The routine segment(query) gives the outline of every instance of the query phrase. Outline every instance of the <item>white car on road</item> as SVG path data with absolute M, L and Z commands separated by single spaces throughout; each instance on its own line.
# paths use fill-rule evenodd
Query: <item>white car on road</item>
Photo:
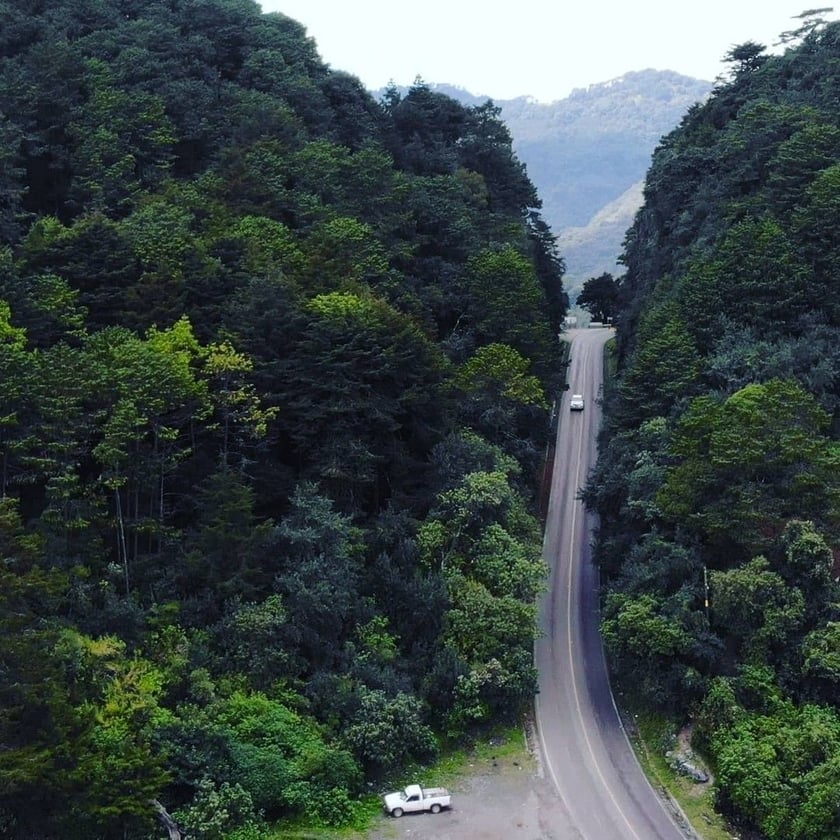
M 575 394 L 571 396 L 570 405 L 570 411 L 584 411 L 584 399 L 583 395 L 579 394 Z

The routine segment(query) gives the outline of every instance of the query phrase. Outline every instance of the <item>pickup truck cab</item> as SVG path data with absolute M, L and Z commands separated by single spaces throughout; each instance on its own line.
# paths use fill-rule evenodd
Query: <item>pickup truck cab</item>
M 383 798 L 385 811 L 394 818 L 401 817 L 404 813 L 428 811 L 435 814 L 451 806 L 451 796 L 448 790 L 444 788 L 422 788 L 419 784 L 407 785 L 404 790 L 386 794 Z

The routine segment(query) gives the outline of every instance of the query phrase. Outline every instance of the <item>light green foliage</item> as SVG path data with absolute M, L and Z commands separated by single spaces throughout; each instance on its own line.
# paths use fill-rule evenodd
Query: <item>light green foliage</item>
M 160 704 L 164 683 L 164 676 L 154 665 L 138 656 L 128 657 L 124 643 L 113 637 L 91 638 L 74 631 L 64 631 L 54 652 L 70 678 L 69 686 L 76 710 L 78 733 L 74 738 L 67 773 L 72 787 L 84 792 L 70 802 L 70 819 L 92 820 L 92 828 L 104 831 L 131 817 L 151 822 L 150 800 L 157 798 L 170 777 L 165 767 L 165 756 L 154 739 L 156 730 L 172 718 Z
M 381 662 L 394 662 L 398 657 L 398 639 L 388 631 L 388 619 L 384 616 L 376 616 L 366 623 L 356 628 L 362 652 L 361 657 L 370 656 Z
M 26 335 L 25 330 L 14 327 L 10 321 L 11 311 L 9 305 L 4 301 L 0 300 L 0 342 L 5 350 L 11 349 L 16 350 L 21 350 L 25 347 L 26 341 Z
M 688 658 L 693 642 L 689 629 L 685 625 L 685 610 L 676 598 L 666 602 L 649 594 L 631 595 L 611 592 L 606 599 L 601 626 L 602 635 L 612 668 L 620 677 L 624 686 L 638 698 L 656 708 L 667 708 L 670 697 L 685 690 L 694 677 Z
M 447 613 L 443 642 L 468 666 L 465 674 L 459 676 L 455 689 L 455 701 L 447 722 L 450 735 L 456 735 L 472 724 L 489 722 L 497 716 L 512 717 L 534 695 L 536 674 L 530 654 L 536 634 L 536 604 L 521 601 L 509 595 L 494 597 L 480 582 L 454 573 L 447 579 L 451 605 Z
M 14 465 L 18 459 L 16 455 L 25 445 L 28 437 L 33 444 L 31 424 L 25 421 L 33 388 L 31 382 L 33 373 L 30 363 L 31 356 L 26 347 L 27 342 L 26 331 L 12 324 L 10 306 L 0 298 L 0 377 L 3 383 L 3 403 L 0 409 L 0 457 L 4 466 L 0 475 L 0 496 L 6 497 L 10 463 Z
M 840 818 L 836 806 L 836 787 L 840 778 L 840 719 L 835 711 L 807 705 L 799 709 L 786 702 L 773 716 L 741 713 L 733 725 L 722 728 L 712 738 L 718 781 L 739 811 L 751 819 L 770 840 L 816 840 L 836 836 L 840 829 Z
M 470 261 L 467 271 L 467 285 L 471 296 L 470 311 L 479 344 L 499 343 L 508 345 L 531 358 L 547 359 L 552 342 L 546 323 L 546 306 L 544 294 L 529 260 L 510 246 L 497 251 L 486 251 Z
M 324 222 L 313 229 L 302 246 L 308 261 L 307 276 L 304 285 L 309 293 L 324 293 L 346 288 L 358 288 L 365 283 L 374 285 L 387 274 L 388 264 L 384 249 L 377 241 L 371 227 L 353 218 L 337 218 Z
M 509 595 L 498 597 L 491 594 L 482 583 L 454 573 L 449 580 L 452 606 L 447 615 L 446 642 L 468 662 L 486 663 L 493 659 L 496 652 L 505 649 L 499 642 L 505 638 L 512 649 L 517 644 L 529 644 L 535 637 L 535 605 L 517 599 Z
M 780 576 L 771 570 L 766 558 L 758 557 L 743 566 L 723 572 L 710 572 L 710 583 L 712 610 L 712 625 L 724 635 L 736 641 L 748 661 L 764 662 L 774 653 L 783 649 L 800 627 L 804 618 L 805 602 L 800 589 L 788 587 Z
M 253 361 L 246 355 L 237 351 L 228 341 L 209 346 L 203 356 L 203 373 L 209 384 L 211 398 L 221 419 L 222 434 L 221 461 L 227 465 L 232 444 L 243 437 L 257 439 L 265 436 L 270 421 L 276 416 L 278 409 L 274 407 L 264 408 L 253 384 L 248 379 L 253 370 Z
M 543 387 L 538 378 L 528 374 L 529 363 L 521 354 L 507 345 L 494 343 L 479 348 L 475 353 L 460 369 L 455 378 L 455 385 L 468 394 L 491 392 L 498 392 L 501 396 L 523 405 L 536 405 L 544 408 L 548 407 Z
M 375 317 L 377 306 L 372 300 L 366 300 L 353 293 L 345 292 L 334 292 L 332 293 L 315 296 L 308 302 L 307 307 L 329 322 L 340 324 L 351 322 L 357 318 L 370 317 Z
M 435 517 L 446 521 L 446 530 L 455 548 L 462 539 L 477 538 L 484 528 L 495 522 L 505 522 L 517 501 L 513 490 L 506 475 L 499 472 L 473 472 L 464 476 L 459 486 L 440 494 Z
M 188 211 L 160 200 L 156 200 L 143 205 L 128 217 L 122 226 L 128 235 L 145 270 L 177 283 L 183 281 L 184 263 L 186 257 L 193 245 L 193 238 L 189 229 L 194 218 Z
M 211 778 L 205 778 L 200 783 L 191 805 L 176 812 L 172 815 L 180 827 L 196 840 L 263 840 L 267 835 L 267 826 L 262 822 L 261 815 L 255 810 L 251 796 L 240 784 L 224 782 L 218 787 Z
M 710 682 L 706 693 L 698 707 L 695 714 L 693 740 L 697 747 L 709 751 L 712 739 L 727 728 L 731 728 L 744 711 L 739 704 L 731 680 L 723 677 L 715 677 Z
M 401 692 L 392 697 L 387 696 L 384 691 L 369 689 L 360 685 L 355 710 L 342 734 L 342 740 L 362 764 L 378 771 L 394 770 L 406 754 L 427 760 L 437 752 L 437 746 L 434 734 L 425 721 L 421 702 L 414 696 Z
M 270 813 L 297 812 L 327 824 L 340 823 L 347 817 L 340 807 L 333 812 L 330 800 L 332 791 L 355 792 L 359 781 L 359 770 L 349 753 L 326 742 L 320 728 L 316 723 L 263 694 L 236 692 L 231 697 L 219 702 L 211 711 L 213 729 L 226 739 L 233 764 L 233 776 L 250 796 L 256 808 Z
M 447 731 L 450 737 L 457 738 L 476 725 L 483 726 L 500 718 L 513 719 L 514 715 L 533 694 L 535 690 L 537 674 L 524 651 L 520 651 L 512 662 L 502 663 L 498 658 L 491 658 L 485 662 L 477 662 L 465 673 L 458 674 L 454 688 L 454 701 L 446 722 Z
M 522 501 L 504 473 L 479 471 L 466 474 L 458 485 L 439 494 L 437 504 L 430 517 L 419 529 L 418 540 L 424 550 L 424 556 L 427 562 L 438 565 L 445 570 L 449 565 L 449 556 L 460 555 L 460 562 L 469 567 L 478 545 L 484 540 L 503 539 L 502 532 L 506 532 L 512 540 L 511 545 L 520 540 L 530 546 L 539 545 L 538 531 L 534 520 L 525 512 Z M 496 532 L 487 533 L 490 528 L 499 528 Z
M 768 520 L 789 517 L 805 511 L 830 516 L 838 493 L 837 448 L 824 434 L 828 417 L 815 400 L 793 381 L 777 380 L 748 386 L 729 397 L 723 404 L 707 396 L 694 400 L 674 432 L 672 452 L 680 460 L 669 470 L 657 501 L 664 514 L 692 523 L 700 532 L 719 539 L 724 535 L 743 544 L 761 545 L 761 528 Z
M 470 576 L 483 584 L 496 595 L 511 595 L 526 602 L 536 596 L 544 587 L 549 570 L 537 550 L 538 542 L 535 538 L 529 542 L 514 538 L 501 524 L 492 524 L 482 534 L 475 544 L 465 564 Z
M 124 569 L 126 593 L 131 587 L 128 571 L 129 549 L 127 530 L 140 529 L 162 536 L 160 526 L 164 516 L 161 506 L 161 496 L 167 477 L 189 450 L 188 429 L 191 422 L 204 419 L 209 411 L 207 385 L 198 377 L 199 345 L 187 320 L 183 318 L 167 330 L 151 329 L 145 341 L 125 331 L 101 332 L 92 336 L 88 344 L 88 356 L 102 394 L 110 397 L 111 405 L 102 406 L 100 420 L 101 438 L 92 451 L 102 467 L 101 482 L 114 497 L 119 560 Z M 131 516 L 131 494 L 141 492 L 158 501 L 149 516 Z M 149 473 L 146 465 L 153 465 L 153 472 Z
M 178 428 L 192 417 L 204 419 L 207 409 L 207 387 L 197 376 L 200 348 L 188 320 L 183 318 L 166 330 L 151 328 L 145 341 L 126 333 L 99 334 L 90 341 L 90 349 L 96 363 L 104 365 L 105 386 L 115 397 L 115 402 L 133 415 L 132 422 L 145 427 L 158 439 L 171 439 L 177 438 Z M 105 422 L 105 439 L 111 442 L 103 445 L 101 456 L 103 463 L 110 466 L 120 459 L 119 454 L 111 457 L 106 454 L 107 447 L 125 457 L 128 445 L 138 445 L 137 434 L 121 421 L 116 411 L 114 416 Z
M 246 216 L 237 221 L 233 234 L 242 241 L 245 247 L 246 267 L 251 274 L 273 277 L 282 276 L 294 280 L 300 276 L 305 264 L 305 258 L 292 232 L 284 225 L 269 218 L 258 216 Z
M 823 447 L 818 436 L 827 424 L 828 418 L 816 403 L 796 383 L 776 380 L 762 385 L 748 386 L 734 394 L 725 402 L 723 420 L 712 433 L 710 453 L 715 464 L 728 466 L 734 462 L 753 469 L 766 460 L 768 455 L 777 458 L 782 465 L 818 455 Z
M 670 618 L 661 614 L 655 600 L 647 595 L 635 598 L 613 594 L 608 598 L 602 630 L 605 642 L 613 653 L 625 652 L 643 660 L 672 656 L 685 651 L 688 640 L 684 630 Z
M 518 710 L 533 691 L 535 679 L 531 651 L 536 632 L 535 596 L 548 573 L 541 559 L 539 531 L 503 472 L 472 472 L 464 476 L 460 484 L 439 494 L 437 505 L 420 528 L 417 537 L 423 559 L 443 573 L 451 602 L 445 620 L 442 642 L 465 668 L 455 684 L 455 702 L 447 721 L 451 735 L 474 723 L 489 720 L 494 713 L 508 715 Z

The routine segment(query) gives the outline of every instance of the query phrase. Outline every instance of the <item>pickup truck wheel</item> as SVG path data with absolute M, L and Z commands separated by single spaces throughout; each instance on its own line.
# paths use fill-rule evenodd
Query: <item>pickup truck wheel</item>
M 391 815 L 395 818 L 400 818 L 403 814 L 403 809 L 401 808 L 396 808 L 391 811 Z
M 436 814 L 440 812 L 441 808 L 440 804 L 436 803 L 431 806 L 430 811 L 431 809 L 431 813 Z

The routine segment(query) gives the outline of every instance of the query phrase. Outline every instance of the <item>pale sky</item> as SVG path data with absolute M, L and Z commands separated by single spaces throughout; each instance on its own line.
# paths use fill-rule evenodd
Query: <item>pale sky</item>
M 317 43 L 319 55 L 330 67 L 356 75 L 370 90 L 386 86 L 391 79 L 398 85 L 410 85 L 418 75 L 428 84 L 447 83 L 499 101 L 526 94 L 546 103 L 564 98 L 574 89 L 610 80 L 630 71 L 649 69 L 669 70 L 713 82 L 726 68 L 720 59 L 734 46 L 753 40 L 773 49 L 780 33 L 799 27 L 794 17 L 805 10 L 822 7 L 806 0 L 558 0 L 522 0 L 518 3 L 466 0 L 260 0 L 264 12 L 278 11 L 302 23 Z M 837 20 L 837 10 L 822 15 L 828 20 Z

